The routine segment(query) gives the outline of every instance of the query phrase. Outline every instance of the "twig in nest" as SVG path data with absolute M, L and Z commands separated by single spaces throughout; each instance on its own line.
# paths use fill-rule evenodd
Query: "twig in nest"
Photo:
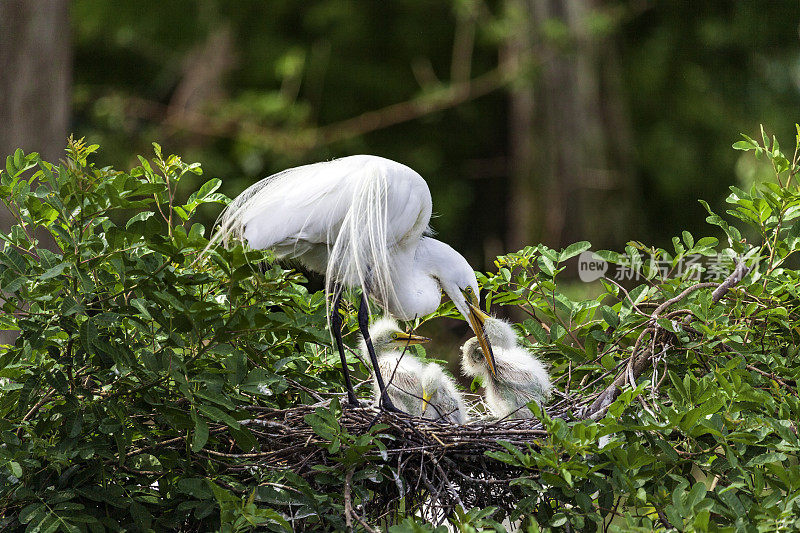
M 324 398 L 321 396 L 314 390 L 304 386 L 301 384 L 289 378 L 283 378 L 290 384 L 295 387 L 307 393 L 311 396 L 318 401 L 324 401 Z

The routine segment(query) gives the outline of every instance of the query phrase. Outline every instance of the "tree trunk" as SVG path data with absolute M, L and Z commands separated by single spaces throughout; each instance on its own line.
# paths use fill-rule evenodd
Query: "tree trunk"
M 540 241 L 555 248 L 580 240 L 589 240 L 597 247 L 613 247 L 623 245 L 625 232 L 635 215 L 628 206 L 634 204 L 635 192 L 630 162 L 629 129 L 619 88 L 619 70 L 611 40 L 606 36 L 592 32 L 590 22 L 594 3 L 590 0 L 509 0 L 509 5 L 518 15 L 520 30 L 513 32 L 505 51 L 514 61 L 531 63 L 537 67 L 530 81 L 517 84 L 510 92 L 510 182 L 508 248 L 513 249 Z
M 534 126 L 534 90 L 533 79 L 523 76 L 512 85 L 509 91 L 509 146 L 508 169 L 510 179 L 508 203 L 508 228 L 506 247 L 507 251 L 513 251 L 538 241 L 541 235 L 537 228 L 541 227 L 543 220 L 538 194 L 541 184 L 534 163 L 536 156 Z M 513 31 L 503 52 L 505 56 L 504 62 L 520 71 L 524 71 L 526 64 L 530 63 L 533 57 L 533 24 L 528 12 L 528 0 L 509 0 L 507 4 L 510 12 L 525 14 L 516 19 L 517 28 Z
M 68 130 L 70 112 L 71 62 L 69 12 L 69 2 L 65 0 L 0 0 L 0 88 L 0 168 L 4 168 L 6 156 L 21 148 L 26 152 L 39 152 L 44 160 L 56 161 L 63 156 Z M 0 230 L 7 234 L 12 224 L 12 218 L 5 208 L 0 208 Z M 15 336 L 0 330 L 0 344 L 11 342 Z
M 3 158 L 19 147 L 28 152 L 37 151 L 45 160 L 56 161 L 62 157 L 67 137 L 70 109 L 71 62 L 70 46 L 69 3 L 65 0 L 32 1 L 28 0 L 2 0 L 0 4 L 0 110 L 0 152 Z

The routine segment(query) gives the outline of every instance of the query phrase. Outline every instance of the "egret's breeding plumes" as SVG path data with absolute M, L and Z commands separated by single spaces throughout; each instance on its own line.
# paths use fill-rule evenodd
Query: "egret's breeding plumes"
M 368 334 L 368 295 L 390 314 L 402 320 L 410 320 L 434 312 L 439 305 L 443 289 L 478 336 L 485 357 L 491 365 L 492 353 L 481 326 L 469 305 L 479 305 L 478 284 L 473 270 L 462 256 L 448 245 L 431 237 L 428 226 L 432 209 L 431 195 L 426 183 L 420 175 L 405 165 L 375 156 L 359 155 L 290 169 L 264 179 L 245 190 L 224 211 L 219 218 L 220 228 L 209 244 L 234 239 L 246 241 L 252 248 L 273 250 L 278 258 L 296 258 L 309 269 L 325 274 L 332 333 L 337 343 L 350 402 L 357 403 L 349 377 L 341 335 L 341 318 L 338 313 L 343 286 L 359 288 L 363 292 L 359 313 L 359 329 L 364 336 L 373 366 L 378 364 Z M 380 388 L 384 389 L 381 373 L 375 372 Z M 384 406 L 392 408 L 391 399 L 384 397 Z
M 457 424 L 465 424 L 468 420 L 466 406 L 452 379 L 444 373 L 443 369 L 438 364 L 430 363 L 424 367 L 421 379 L 423 403 L 422 416 L 427 419 Z
M 479 317 L 484 322 L 489 339 L 492 343 L 495 360 L 495 373 L 490 370 L 481 352 L 479 340 L 474 337 L 468 340 L 462 347 L 462 367 L 465 375 L 472 377 L 481 376 L 484 384 L 487 405 L 496 418 L 529 418 L 533 416 L 531 412 L 526 406 L 531 400 L 543 405 L 549 396 L 552 387 L 548 371 L 539 359 L 523 346 L 509 323 L 481 313 Z M 513 334 L 513 343 L 507 342 L 512 339 Z M 501 336 L 496 338 L 492 334 Z
M 370 337 L 377 356 L 378 368 L 385 381 L 386 391 L 391 402 L 396 406 L 407 413 L 416 416 L 422 414 L 421 405 L 423 394 L 421 377 L 425 366 L 406 349 L 410 345 L 428 342 L 428 338 L 406 333 L 400 330 L 396 321 L 390 318 L 384 317 L 369 327 Z M 377 381 L 377 373 L 373 373 L 373 388 L 376 405 L 381 398 L 380 387 Z M 368 349 L 363 336 L 360 341 L 362 353 L 368 354 Z

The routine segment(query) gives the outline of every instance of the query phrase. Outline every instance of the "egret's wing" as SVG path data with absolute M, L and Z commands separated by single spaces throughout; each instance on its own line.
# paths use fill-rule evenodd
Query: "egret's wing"
M 381 301 L 386 302 L 392 290 L 392 255 L 394 247 L 416 243 L 427 228 L 433 204 L 427 185 L 421 176 L 405 165 L 380 157 L 360 155 L 290 169 L 269 177 L 250 187 L 232 202 L 220 216 L 220 228 L 210 243 L 233 238 L 246 240 L 251 247 L 262 249 L 276 249 L 280 255 L 298 256 L 306 252 L 310 244 L 322 244 L 328 247 L 327 292 L 337 282 L 366 289 Z
M 381 157 L 361 155 L 307 165 L 286 170 L 261 180 L 244 191 L 224 210 L 219 219 L 218 238 L 244 238 L 252 248 L 262 249 L 288 244 L 298 240 L 333 244 L 348 213 L 352 213 L 354 219 L 364 221 L 369 205 L 382 208 L 377 218 L 385 219 L 386 242 L 391 246 L 414 232 L 418 238 L 426 228 L 431 215 L 431 199 L 426 183 L 417 173 L 404 165 Z
M 360 171 L 356 179 L 350 206 L 344 218 L 329 254 L 326 276 L 326 291 L 331 294 L 333 284 L 337 281 L 346 285 L 360 287 L 385 305 L 395 296 L 393 276 L 397 254 L 402 244 L 415 246 L 427 227 L 431 212 L 432 203 L 427 185 L 421 176 L 406 166 L 381 158 L 361 156 L 357 163 Z
M 263 249 L 291 246 L 299 241 L 324 242 L 330 232 L 338 230 L 349 206 L 353 181 L 347 165 L 338 160 L 307 165 L 287 170 L 264 179 L 248 188 L 231 203 L 221 215 L 219 221 L 221 238 L 246 240 L 252 248 Z

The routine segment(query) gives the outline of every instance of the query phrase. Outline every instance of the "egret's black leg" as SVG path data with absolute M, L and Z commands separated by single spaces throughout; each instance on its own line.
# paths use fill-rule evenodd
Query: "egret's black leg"
M 348 396 L 348 402 L 352 407 L 360 406 L 352 385 L 349 373 L 342 337 L 342 319 L 339 313 L 339 308 L 341 303 L 342 293 L 341 287 L 335 285 L 334 290 L 334 299 L 331 310 L 330 322 L 333 333 L 340 356 L 342 369 Z
M 367 304 L 367 295 L 362 293 L 361 301 L 358 313 L 358 320 L 359 328 L 362 334 L 369 353 L 370 358 L 379 388 L 381 395 L 381 403 L 386 410 L 391 411 L 402 412 L 394 406 L 388 395 L 379 367 L 376 355 L 370 338 L 368 329 L 369 321 L 369 316 Z

